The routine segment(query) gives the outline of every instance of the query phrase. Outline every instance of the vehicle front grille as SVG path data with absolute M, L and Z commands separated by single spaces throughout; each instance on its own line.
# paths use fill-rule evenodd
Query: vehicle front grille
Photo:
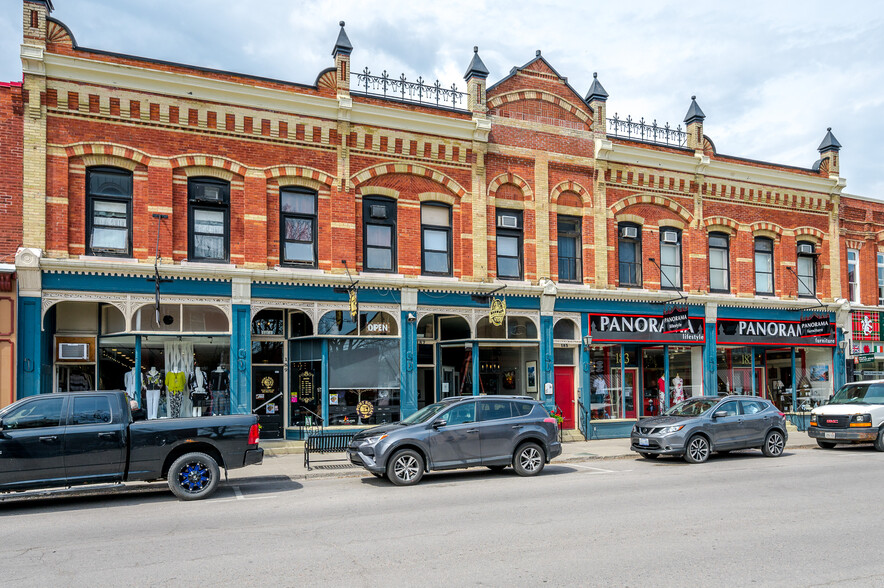
M 639 433 L 644 434 L 652 434 L 656 431 L 657 427 L 639 427 L 638 429 Z
M 850 417 L 846 415 L 828 416 L 822 415 L 817 415 L 817 423 L 819 427 L 826 428 L 849 428 Z

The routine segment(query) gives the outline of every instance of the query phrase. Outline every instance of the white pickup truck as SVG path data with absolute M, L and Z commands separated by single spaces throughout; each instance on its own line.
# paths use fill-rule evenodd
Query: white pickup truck
M 830 449 L 839 443 L 866 443 L 873 442 L 877 451 L 884 451 L 884 380 L 877 380 L 849 383 L 841 388 L 828 403 L 812 410 L 808 432 L 809 436 L 816 439 L 819 446 L 824 449 Z

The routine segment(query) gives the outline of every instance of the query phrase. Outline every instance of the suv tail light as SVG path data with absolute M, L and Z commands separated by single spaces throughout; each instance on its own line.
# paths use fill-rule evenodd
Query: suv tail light
M 785 417 L 785 413 L 778 411 L 778 415 L 781 417 Z
M 259 443 L 259 425 L 256 423 L 250 427 L 248 435 L 248 439 L 247 444 L 252 445 Z
M 548 417 L 550 418 L 545 418 L 544 421 L 546 423 L 551 423 L 557 425 L 558 423 L 556 419 L 554 418 Z

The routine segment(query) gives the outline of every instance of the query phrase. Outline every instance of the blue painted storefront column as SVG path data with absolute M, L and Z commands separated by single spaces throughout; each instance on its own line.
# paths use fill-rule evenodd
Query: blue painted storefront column
M 833 367 L 833 391 L 837 392 L 839 388 L 846 383 L 846 373 L 845 352 L 841 343 L 844 339 L 844 334 L 842 328 L 837 328 L 836 333 L 836 347 L 834 348 Z
M 136 376 L 141 374 L 141 335 L 135 335 L 135 345 L 134 368 Z M 135 377 L 135 394 L 139 407 L 142 407 L 141 396 L 141 377 Z
M 50 392 L 50 390 L 41 390 L 41 380 L 43 352 L 43 333 L 41 322 L 41 297 L 18 297 L 18 354 L 17 367 L 18 373 L 17 384 L 17 398 L 19 399 L 44 392 Z
M 328 364 L 329 354 L 328 339 L 323 338 L 321 342 L 321 354 L 322 358 L 321 363 L 321 412 L 322 424 L 327 427 L 329 424 L 329 412 L 328 408 L 329 388 L 329 375 Z
M 250 412 L 251 408 L 250 380 L 251 366 L 251 314 L 250 305 L 234 304 L 232 308 L 232 332 L 230 348 L 231 361 L 230 372 L 231 414 L 245 414 Z
M 660 407 L 660 414 L 670 406 L 670 398 L 671 390 L 670 392 L 671 381 L 669 367 L 669 346 L 664 344 L 664 406 Z
M 472 360 L 471 365 L 472 394 L 477 397 L 480 393 L 480 386 L 479 345 L 477 341 L 472 342 L 471 356 Z
M 547 410 L 555 410 L 555 398 L 554 394 L 547 396 L 545 393 L 547 383 L 554 387 L 553 378 L 553 316 L 546 315 L 540 317 L 540 362 L 539 369 L 541 373 L 538 385 L 538 393 Z
M 416 348 L 416 331 L 417 323 L 408 321 L 409 312 L 401 312 L 402 335 L 400 342 L 401 351 L 400 398 L 400 405 L 401 417 L 404 418 L 416 412 L 418 401 L 417 397 Z
M 705 365 L 704 376 L 704 394 L 713 396 L 718 394 L 717 380 L 716 331 L 716 322 L 705 322 L 705 343 L 703 352 L 704 356 L 703 360 Z
M 586 435 L 589 436 L 589 414 L 591 397 L 590 362 L 590 349 L 582 343 L 584 337 L 588 334 L 589 328 L 589 319 L 587 313 L 581 313 L 581 322 L 580 327 L 581 331 L 581 340 L 579 357 L 580 361 L 579 366 L 581 371 L 580 378 L 580 397 L 582 405 L 586 411 Z

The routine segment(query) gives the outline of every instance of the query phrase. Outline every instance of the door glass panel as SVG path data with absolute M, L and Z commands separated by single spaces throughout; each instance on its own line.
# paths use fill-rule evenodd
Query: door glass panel
M 105 424 L 111 422 L 111 412 L 108 398 L 88 396 L 82 397 L 77 396 L 73 398 L 73 407 L 71 417 L 71 425 L 90 424 Z
M 63 402 L 62 397 L 31 402 L 11 411 L 3 417 L 5 429 L 27 429 L 60 426 Z

